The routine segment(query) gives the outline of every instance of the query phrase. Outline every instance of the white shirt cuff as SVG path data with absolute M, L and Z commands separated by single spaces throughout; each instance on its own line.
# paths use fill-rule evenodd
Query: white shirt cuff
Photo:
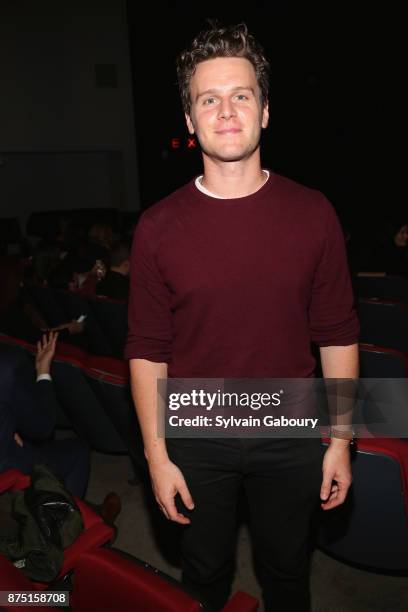
M 38 382 L 42 380 L 45 380 L 52 381 L 50 374 L 44 373 L 45 374 L 41 374 L 37 377 L 36 382 Z

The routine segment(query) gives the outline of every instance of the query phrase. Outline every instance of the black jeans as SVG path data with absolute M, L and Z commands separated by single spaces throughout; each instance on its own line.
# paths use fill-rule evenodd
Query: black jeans
M 229 597 L 233 574 L 236 533 L 236 511 L 240 488 L 244 487 L 249 507 L 251 535 L 266 611 L 307 612 L 310 608 L 309 570 L 311 521 L 319 503 L 319 493 L 322 477 L 322 457 L 320 440 L 316 439 L 167 439 L 170 458 L 181 469 L 195 503 L 195 509 L 190 513 L 178 499 L 180 510 L 191 519 L 191 525 L 182 528 L 181 548 L 184 583 L 198 591 L 217 610 L 221 609 Z

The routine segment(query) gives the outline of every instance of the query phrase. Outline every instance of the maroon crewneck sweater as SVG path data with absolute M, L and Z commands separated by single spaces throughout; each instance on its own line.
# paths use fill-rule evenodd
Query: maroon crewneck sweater
M 358 323 L 354 309 L 343 235 L 333 208 L 322 194 L 271 172 L 268 181 L 255 193 L 245 197 L 230 199 L 217 199 L 200 192 L 192 181 L 151 207 L 143 214 L 135 231 L 131 260 L 131 283 L 129 309 L 129 330 L 125 353 L 125 358 L 142 358 L 155 362 L 168 362 L 168 377 L 231 377 L 246 378 L 277 377 L 308 377 L 313 375 L 315 361 L 311 353 L 311 341 L 323 346 L 352 344 L 358 341 Z

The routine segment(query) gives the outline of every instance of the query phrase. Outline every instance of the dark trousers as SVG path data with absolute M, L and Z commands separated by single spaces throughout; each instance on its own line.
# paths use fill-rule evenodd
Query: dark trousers
M 24 473 L 30 475 L 35 464 L 44 463 L 64 482 L 66 488 L 73 494 L 80 498 L 84 497 L 88 483 L 90 468 L 90 452 L 89 448 L 85 443 L 78 439 L 63 439 L 43 443 L 31 444 L 25 442 L 22 448 L 15 446 L 15 452 L 1 466 L 1 471 L 12 468 L 18 469 Z
M 251 532 L 258 573 L 263 591 L 265 610 L 275 612 L 286 611 L 307 612 L 310 608 L 309 571 L 311 522 L 318 505 L 322 474 L 322 458 L 320 440 L 314 439 L 199 439 L 167 440 L 169 455 L 173 462 L 180 467 L 195 503 L 195 509 L 190 512 L 178 501 L 181 511 L 191 518 L 191 525 L 182 528 L 181 548 L 184 583 L 198 591 L 217 610 L 221 609 L 229 597 L 233 574 L 236 533 L 236 513 L 240 487 L 244 487 L 249 507 Z

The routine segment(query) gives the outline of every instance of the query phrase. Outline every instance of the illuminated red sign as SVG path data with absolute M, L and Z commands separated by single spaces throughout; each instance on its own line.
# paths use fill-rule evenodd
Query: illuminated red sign
M 191 136 L 184 139 L 177 137 L 171 138 L 170 145 L 173 150 L 177 149 L 181 149 L 186 150 L 184 149 L 193 150 L 198 149 L 199 146 L 196 138 Z

